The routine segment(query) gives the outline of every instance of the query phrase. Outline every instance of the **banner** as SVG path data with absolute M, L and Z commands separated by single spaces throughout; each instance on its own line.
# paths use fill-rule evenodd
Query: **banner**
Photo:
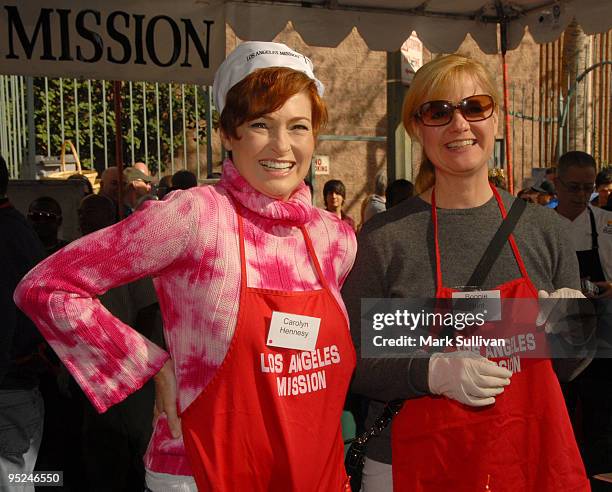
M 104 2 L 60 0 L 0 1 L 0 74 L 99 79 L 190 83 L 204 85 L 212 85 L 215 71 L 225 57 L 225 24 L 223 2 L 184 0 L 172 2 L 156 0 L 146 1 L 128 1 L 108 0 Z

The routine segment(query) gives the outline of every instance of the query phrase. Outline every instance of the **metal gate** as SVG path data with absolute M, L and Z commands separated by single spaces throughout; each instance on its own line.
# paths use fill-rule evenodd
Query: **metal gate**
M 105 81 L 92 80 L 36 78 L 17 76 L 0 76 L 0 152 L 7 160 L 11 178 L 26 177 L 35 154 L 47 158 L 59 154 L 62 143 L 68 139 L 73 141 L 84 166 L 100 171 L 114 164 L 115 134 L 112 83 Z M 189 169 L 200 178 L 209 177 L 213 169 L 213 137 L 209 138 L 209 129 L 214 128 L 211 88 L 184 84 L 167 84 L 143 82 L 123 82 L 121 96 L 123 109 L 121 130 L 124 163 L 129 164 L 139 161 L 145 161 L 155 175 L 172 174 L 179 169 Z

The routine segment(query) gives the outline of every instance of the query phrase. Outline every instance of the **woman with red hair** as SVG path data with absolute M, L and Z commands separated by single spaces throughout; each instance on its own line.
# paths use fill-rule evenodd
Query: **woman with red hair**
M 153 435 L 145 457 L 147 488 L 154 491 L 222 491 L 242 489 L 252 491 L 339 491 L 345 488 L 340 418 L 355 356 L 339 290 L 354 261 L 356 245 L 353 232 L 344 222 L 312 206 L 310 192 L 303 181 L 309 169 L 317 135 L 327 119 L 322 85 L 314 75 L 311 60 L 279 43 L 246 42 L 235 48 L 218 70 L 213 88 L 223 143 L 230 152 L 218 185 L 173 192 L 164 202 L 152 202 L 123 222 L 77 241 L 33 270 L 20 285 L 15 298 L 20 306 L 37 324 L 99 412 L 120 401 L 155 376 L 158 397 Z M 108 289 L 147 275 L 153 275 L 163 317 L 168 354 L 116 319 L 96 299 Z

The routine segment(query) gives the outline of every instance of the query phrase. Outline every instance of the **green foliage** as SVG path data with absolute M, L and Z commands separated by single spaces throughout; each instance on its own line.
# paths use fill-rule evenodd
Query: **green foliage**
M 79 142 L 81 163 L 91 169 L 92 156 L 97 169 L 104 168 L 104 151 L 111 166 L 115 160 L 115 121 L 113 83 L 109 82 L 68 79 L 47 79 L 47 89 L 44 78 L 34 78 L 35 104 L 36 152 L 42 155 L 59 155 L 62 142 L 62 120 L 64 131 L 64 139 L 72 140 L 76 147 Z M 131 162 L 131 147 L 133 142 L 135 160 L 145 160 L 145 108 L 146 112 L 146 138 L 148 150 L 148 163 L 153 171 L 160 165 L 163 172 L 171 159 L 171 151 L 176 156 L 177 150 L 182 147 L 187 134 L 194 134 L 197 120 L 199 128 L 199 144 L 206 146 L 206 102 L 207 96 L 205 88 L 191 85 L 132 82 L 132 95 L 130 99 L 130 82 L 123 82 L 121 91 L 122 107 L 121 133 L 124 162 Z M 93 140 L 93 157 L 90 152 L 90 134 Z M 157 162 L 159 137 L 161 162 Z M 183 96 L 184 100 L 185 128 L 183 128 Z M 218 117 L 215 111 L 213 115 L 215 126 Z

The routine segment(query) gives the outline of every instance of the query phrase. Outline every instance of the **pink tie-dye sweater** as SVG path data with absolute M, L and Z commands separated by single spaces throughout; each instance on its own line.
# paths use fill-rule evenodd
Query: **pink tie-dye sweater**
M 285 202 L 271 199 L 254 190 L 237 171 L 230 161 L 226 161 L 219 184 L 174 192 L 164 202 L 151 202 L 124 221 L 75 241 L 37 266 L 21 282 L 15 293 L 16 303 L 36 324 L 98 410 L 103 411 L 139 388 L 158 371 L 170 355 L 174 362 L 179 392 L 179 411 L 184 410 L 202 391 L 218 369 L 232 340 L 237 319 L 241 276 L 237 218 L 230 195 L 243 206 L 248 286 L 292 292 L 321 288 L 298 226 L 304 224 L 311 238 L 324 274 L 334 295 L 342 306 L 339 290 L 354 261 L 356 245 L 353 231 L 330 213 L 311 207 L 309 189 L 303 185 Z M 114 317 L 102 305 L 96 297 L 113 287 L 147 275 L 152 275 L 160 304 L 169 354 Z M 145 461 L 147 468 L 159 472 L 183 475 L 191 474 L 181 439 L 172 439 L 164 415 L 157 420 Z

